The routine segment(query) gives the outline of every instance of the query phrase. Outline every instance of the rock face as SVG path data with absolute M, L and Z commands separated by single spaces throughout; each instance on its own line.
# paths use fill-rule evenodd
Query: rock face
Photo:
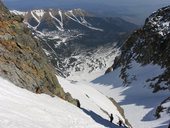
M 150 83 L 150 87 L 153 88 L 153 92 L 156 92 L 162 90 L 167 90 L 170 86 L 170 34 L 170 6 L 169 6 L 158 10 L 158 11 L 153 13 L 150 17 L 146 19 L 145 25 L 140 29 L 136 31 L 129 37 L 125 43 L 122 48 L 122 52 L 120 56 L 116 58 L 114 63 L 112 67 L 113 70 L 119 67 L 121 67 L 121 72 L 120 77 L 125 80 L 124 81 L 125 85 L 128 85 L 129 81 L 128 80 L 128 75 L 126 72 L 127 69 L 131 68 L 131 63 L 134 61 L 144 66 L 149 64 L 158 65 L 165 69 L 163 73 L 153 78 L 148 78 L 147 82 Z
M 40 44 L 31 34 L 30 30 L 22 23 L 24 19 L 19 16 L 14 15 L 10 14 L 10 13 L 7 8 L 6 9 L 1 1 L 0 3 L 0 73 L 1 77 L 8 79 L 12 82 L 18 86 L 29 90 L 36 93 L 45 93 L 53 96 L 56 95 L 64 99 L 69 99 L 69 101 L 74 101 L 69 94 L 65 94 L 57 79 L 53 68 L 49 63 L 45 54 L 42 49 L 41 50 Z

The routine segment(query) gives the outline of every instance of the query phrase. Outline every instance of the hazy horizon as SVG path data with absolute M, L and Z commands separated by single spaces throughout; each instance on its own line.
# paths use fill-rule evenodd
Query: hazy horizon
M 45 8 L 55 8 L 66 9 L 81 8 L 87 11 L 94 12 L 99 15 L 104 16 L 119 16 L 126 19 L 136 23 L 139 24 L 143 24 L 144 21 L 146 17 L 150 15 L 153 11 L 155 11 L 160 8 L 164 6 L 170 5 L 170 0 L 142 0 L 144 1 L 138 0 L 95 0 L 91 1 L 85 0 L 40 0 L 31 0 L 27 1 L 21 0 L 4 0 L 5 5 L 10 9 L 21 10 L 27 10 Z

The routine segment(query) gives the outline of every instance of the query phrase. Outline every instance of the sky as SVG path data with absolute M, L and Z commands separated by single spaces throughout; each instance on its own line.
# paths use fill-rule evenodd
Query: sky
M 55 8 L 66 9 L 81 8 L 88 11 L 93 12 L 94 12 L 99 15 L 106 16 L 118 16 L 127 18 L 130 20 L 137 20 L 134 22 L 139 22 L 137 23 L 142 24 L 143 23 L 145 18 L 150 15 L 153 11 L 155 11 L 159 8 L 163 7 L 164 6 L 170 5 L 170 0 L 2 0 L 4 1 L 6 6 L 10 9 L 21 10 L 28 10 L 42 8 Z
M 27 3 L 28 7 L 30 5 L 35 5 L 34 3 L 39 3 L 35 6 L 38 6 L 36 7 L 43 5 L 48 6 L 48 4 L 51 5 L 56 5 L 54 6 L 60 5 L 58 6 L 62 5 L 75 4 L 80 4 L 80 5 L 85 3 L 92 4 L 102 4 L 107 5 L 114 6 L 118 5 L 116 6 L 125 5 L 127 6 L 132 5 L 138 5 L 136 6 L 141 5 L 141 6 L 144 5 L 159 5 L 170 4 L 170 1 L 168 0 L 42 0 L 44 1 L 40 0 L 27 0 L 29 1 L 21 0 L 4 0 L 6 4 L 11 6 L 9 7 L 13 7 L 17 4 L 20 6 L 25 6 Z M 11 5 L 14 4 L 15 4 L 15 5 Z

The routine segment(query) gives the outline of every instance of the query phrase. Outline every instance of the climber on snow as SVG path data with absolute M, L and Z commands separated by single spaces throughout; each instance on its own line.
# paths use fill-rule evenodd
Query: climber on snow
M 122 120 L 119 120 L 118 124 L 120 125 L 118 126 L 122 126 L 122 122 L 123 124 Z
M 112 124 L 113 118 L 113 114 L 112 114 L 108 117 L 110 117 L 110 121 Z

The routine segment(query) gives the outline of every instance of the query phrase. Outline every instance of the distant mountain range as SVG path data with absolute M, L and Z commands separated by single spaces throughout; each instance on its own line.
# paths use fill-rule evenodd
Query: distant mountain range
M 86 74 L 103 69 L 105 71 L 106 67 L 112 63 L 112 59 L 115 54 L 118 54 L 118 50 L 120 46 L 127 37 L 132 31 L 138 27 L 137 25 L 127 22 L 119 18 L 115 18 L 107 17 L 104 18 L 95 16 L 94 14 L 91 14 L 81 9 L 77 9 L 66 11 L 62 10 L 50 9 L 42 10 L 34 10 L 26 12 L 22 12 L 14 10 L 10 12 L 18 15 L 22 15 L 24 18 L 24 23 L 28 25 L 32 30 L 35 36 L 42 40 L 43 47 L 49 57 L 51 61 L 58 71 L 59 74 L 66 77 L 71 76 L 76 76 L 73 74 L 82 74 L 83 71 L 85 75 Z
M 143 25 L 146 18 L 148 16 L 154 11 L 157 10 L 157 9 L 170 4 L 170 1 L 168 0 L 142 0 L 144 1 L 130 0 L 125 1 L 123 0 L 99 0 L 101 1 L 95 0 L 91 1 L 85 0 L 79 0 L 81 1 L 75 0 L 61 0 L 44 0 L 43 2 L 40 0 L 31 0 L 27 1 L 17 0 L 14 1 L 10 0 L 4 0 L 5 4 L 11 9 L 22 10 L 26 10 L 41 9 L 41 8 L 45 9 L 50 8 L 54 8 L 54 9 L 58 8 L 66 10 L 77 8 L 80 8 L 85 10 L 89 12 L 95 13 L 96 16 L 107 17 L 120 17 L 126 20 L 136 24 Z

